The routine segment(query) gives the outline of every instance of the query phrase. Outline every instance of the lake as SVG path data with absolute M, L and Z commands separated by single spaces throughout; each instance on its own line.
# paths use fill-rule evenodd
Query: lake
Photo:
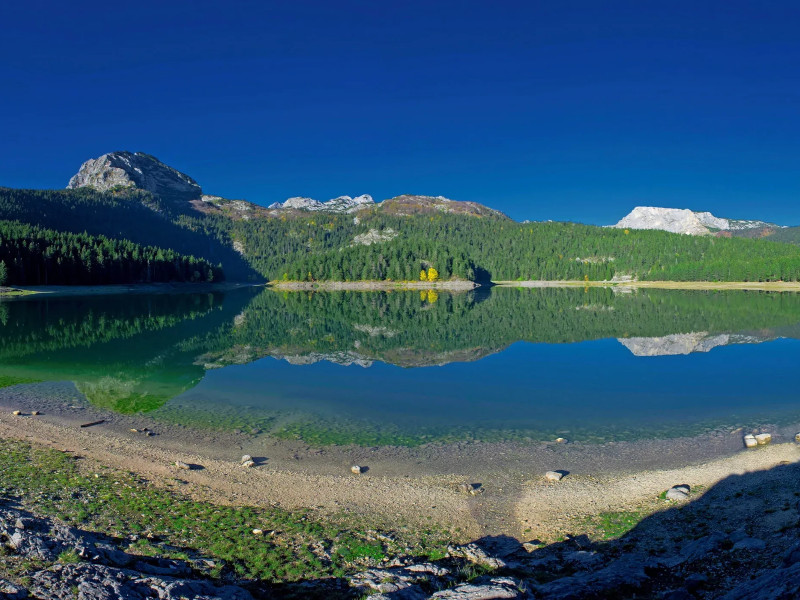
M 432 291 L 290 293 L 257 287 L 226 292 L 47 297 L 41 295 L 0 302 L 0 401 L 23 391 L 51 402 L 80 403 L 101 411 L 146 414 L 157 421 L 204 429 L 224 429 L 305 441 L 311 444 L 416 445 L 432 441 L 551 440 L 559 436 L 586 442 L 684 436 L 720 428 L 800 422 L 800 395 L 795 377 L 800 355 L 800 294 L 772 292 L 652 290 L 624 291 L 608 288 L 484 289 L 454 294 Z

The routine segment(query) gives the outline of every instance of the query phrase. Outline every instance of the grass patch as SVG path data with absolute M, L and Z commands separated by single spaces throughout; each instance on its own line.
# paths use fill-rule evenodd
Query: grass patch
M 172 558 L 201 556 L 213 559 L 216 564 L 209 574 L 279 582 L 342 575 L 366 563 L 376 563 L 389 554 L 411 554 L 422 558 L 442 556 L 450 537 L 446 532 L 432 528 L 424 530 L 402 529 L 383 536 L 368 530 L 354 517 L 343 515 L 321 519 L 308 510 L 290 511 L 274 508 L 223 506 L 189 499 L 175 492 L 155 486 L 131 473 L 101 468 L 76 461 L 71 455 L 50 449 L 35 448 L 24 442 L 0 440 L 0 495 L 16 497 L 34 512 L 55 517 L 82 529 L 122 538 L 136 534 L 139 538 L 125 549 L 131 553 Z M 333 550 L 328 557 L 318 551 L 320 545 Z M 254 536 L 253 529 L 260 529 L 271 534 Z M 61 562 L 72 562 L 73 556 L 64 554 Z
M 603 540 L 608 540 L 617 538 L 627 533 L 635 527 L 646 517 L 651 513 L 643 511 L 616 511 L 614 512 L 603 512 L 588 518 L 586 521 L 587 528 L 594 532 L 597 537 Z

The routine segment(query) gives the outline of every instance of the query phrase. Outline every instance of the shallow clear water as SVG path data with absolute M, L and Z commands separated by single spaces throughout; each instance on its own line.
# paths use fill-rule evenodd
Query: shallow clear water
M 486 439 L 551 439 L 558 434 L 588 441 L 688 434 L 715 427 L 799 420 L 800 400 L 794 376 L 800 352 L 800 295 L 733 291 L 720 292 L 652 290 L 621 294 L 608 289 L 494 289 L 462 294 L 406 292 L 283 293 L 259 288 L 226 293 L 30 298 L 0 303 L 0 399 L 18 386 L 64 380 L 73 382 L 86 401 L 100 408 L 128 413 L 145 412 L 158 419 L 199 427 L 246 428 L 317 443 L 415 444 L 431 440 Z

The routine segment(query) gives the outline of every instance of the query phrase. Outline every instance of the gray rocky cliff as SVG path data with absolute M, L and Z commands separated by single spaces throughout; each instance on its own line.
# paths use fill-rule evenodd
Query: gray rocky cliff
M 189 176 L 165 164 L 154 157 L 145 153 L 121 151 L 109 153 L 83 163 L 78 173 L 71 178 L 67 188 L 72 189 L 87 187 L 103 192 L 121 188 L 129 188 L 145 190 L 171 200 L 190 200 L 199 199 L 202 195 L 201 186 Z

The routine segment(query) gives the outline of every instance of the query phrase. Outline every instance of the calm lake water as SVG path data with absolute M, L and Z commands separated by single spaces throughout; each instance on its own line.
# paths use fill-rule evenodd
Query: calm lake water
M 52 382 L 70 381 L 88 405 L 124 413 L 146 413 L 158 420 L 204 428 L 242 429 L 318 443 L 417 444 L 432 440 L 554 439 L 557 435 L 588 441 L 692 434 L 717 427 L 800 421 L 800 399 L 796 377 L 800 354 L 800 295 L 784 293 L 651 290 L 620 294 L 608 289 L 495 289 L 458 294 L 427 292 L 283 292 L 254 288 L 223 293 L 31 298 L 0 302 L 0 399 L 27 385 L 52 395 Z

